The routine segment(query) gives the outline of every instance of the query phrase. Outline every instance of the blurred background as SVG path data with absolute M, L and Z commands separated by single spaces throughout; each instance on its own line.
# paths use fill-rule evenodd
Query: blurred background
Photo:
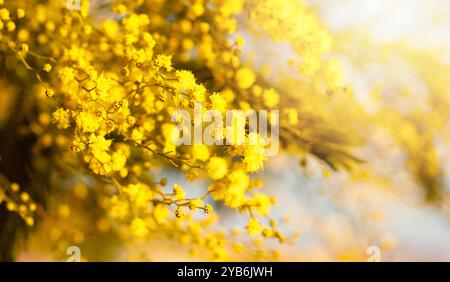
M 366 253 L 368 246 L 380 246 L 382 261 L 450 261 L 450 228 L 448 200 L 424 202 L 427 192 L 422 188 L 427 187 L 411 170 L 409 162 L 419 155 L 406 144 L 424 137 L 406 134 L 404 142 L 398 142 L 397 136 L 390 135 L 389 131 L 400 131 L 409 124 L 387 119 L 381 128 L 373 128 L 368 137 L 369 143 L 357 152 L 360 158 L 367 161 L 366 166 L 376 174 L 371 181 L 355 179 L 345 173 L 324 174 L 322 166 L 313 159 L 309 159 L 306 168 L 299 167 L 297 158 L 283 154 L 273 159 L 264 170 L 263 178 L 270 192 L 278 197 L 279 201 L 275 208 L 276 214 L 285 219 L 289 226 L 301 234 L 294 246 L 286 246 L 282 251 L 282 260 L 360 260 L 365 261 L 371 256 Z M 433 93 L 433 82 L 428 81 L 437 60 L 444 75 L 448 80 L 450 73 L 450 5 L 444 1 L 425 1 L 343 0 L 339 1 L 311 0 L 309 4 L 318 12 L 322 21 L 336 39 L 334 55 L 342 61 L 345 72 L 345 79 L 352 87 L 359 103 L 378 120 L 382 120 L 392 108 L 404 114 L 405 120 L 411 121 L 408 116 L 409 112 L 420 111 L 419 117 L 424 119 L 437 110 L 425 100 L 430 96 L 443 96 L 443 116 L 449 113 L 450 93 L 446 87 L 439 93 Z M 423 147 L 423 152 L 436 150 L 438 162 L 442 169 L 442 194 L 446 195 L 450 190 L 450 150 L 449 135 L 450 123 L 445 116 L 443 126 L 433 133 L 432 145 Z M 293 53 L 289 46 L 264 44 L 259 39 L 245 49 L 255 57 L 272 66 L 288 69 L 288 65 L 282 65 L 283 58 L 289 58 Z M 437 123 L 420 125 L 425 127 L 424 132 L 433 130 Z M 245 30 L 241 32 L 247 38 L 251 37 Z M 409 60 L 417 62 L 412 68 Z M 280 79 L 276 73 L 274 79 Z

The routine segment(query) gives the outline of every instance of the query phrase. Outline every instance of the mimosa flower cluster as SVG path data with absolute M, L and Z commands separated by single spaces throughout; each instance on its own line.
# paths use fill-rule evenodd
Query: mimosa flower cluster
M 293 1 L 208 1 L 200 0 L 178 1 L 115 1 L 108 9 L 98 8 L 83 0 L 80 11 L 67 9 L 62 1 L 50 1 L 44 5 L 36 1 L 0 1 L 1 56 L 13 88 L 10 93 L 27 98 L 19 103 L 26 108 L 20 133 L 36 137 L 32 150 L 34 170 L 49 176 L 44 185 L 59 193 L 70 188 L 77 199 L 96 202 L 96 232 L 105 232 L 112 228 L 125 240 L 137 240 L 163 234 L 189 246 L 194 254 L 208 249 L 218 259 L 226 259 L 231 249 L 243 251 L 242 243 L 229 239 L 228 233 L 212 227 L 219 217 L 215 209 L 224 206 L 248 217 L 246 232 L 253 240 L 250 250 L 261 245 L 261 239 L 265 238 L 284 243 L 289 238 L 280 230 L 278 221 L 270 217 L 271 208 L 277 198 L 264 192 L 262 180 L 258 178 L 269 158 L 265 154 L 266 144 L 258 132 L 246 132 L 235 145 L 198 144 L 177 146 L 171 138 L 176 125 L 171 118 L 179 109 L 192 113 L 199 103 L 203 112 L 213 110 L 223 114 L 228 110 L 252 111 L 280 109 L 280 117 L 266 116 L 268 124 L 281 128 L 281 145 L 289 151 L 313 154 L 335 168 L 356 160 L 346 150 L 357 142 L 327 123 L 332 118 L 326 109 L 310 110 L 317 104 L 337 106 L 328 97 L 332 94 L 349 95 L 341 82 L 341 70 L 337 61 L 321 58 L 330 51 L 331 38 L 304 3 Z M 301 78 L 287 81 L 280 87 L 270 82 L 263 72 L 242 55 L 245 39 L 238 34 L 237 15 L 251 10 L 247 28 L 277 40 L 287 40 L 304 60 L 296 62 Z M 8 189 L 17 194 L 18 189 L 1 188 L 0 203 L 4 198 L 10 211 L 18 212 L 28 225 L 34 225 L 36 205 L 25 191 L 13 197 L 5 193 Z M 195 187 L 198 182 L 207 183 L 207 188 L 189 195 L 187 188 L 167 180 L 163 169 L 176 168 Z M 70 213 L 70 207 L 56 208 L 56 215 L 42 203 L 42 216 L 65 219 Z M 80 229 L 70 231 L 67 226 L 63 228 L 81 243 L 85 237 Z M 225 125 L 213 138 L 224 139 L 233 129 Z M 300 85 L 302 94 L 288 92 L 289 85 Z M 317 92 L 309 105 L 302 102 L 310 92 Z M 280 35 L 274 30 L 281 25 L 292 31 Z M 315 126 L 327 134 L 328 141 L 322 145 L 323 133 L 315 130 Z M 238 118 L 247 127 L 248 122 Z M 50 238 L 62 238 L 53 234 Z

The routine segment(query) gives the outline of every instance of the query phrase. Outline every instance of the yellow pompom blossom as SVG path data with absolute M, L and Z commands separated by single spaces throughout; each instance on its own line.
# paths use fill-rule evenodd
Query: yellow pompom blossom
M 155 219 L 157 223 L 162 223 L 166 222 L 169 216 L 169 212 L 168 208 L 163 205 L 158 205 L 154 208 L 153 212 Z
M 255 237 L 261 235 L 261 233 L 263 230 L 263 228 L 259 221 L 255 218 L 250 218 L 249 224 L 247 226 L 247 233 L 251 236 Z
M 208 214 L 212 213 L 213 209 L 213 208 L 210 204 L 206 204 L 204 210 L 206 214 Z
M 238 169 L 230 173 L 227 180 L 230 186 L 226 190 L 224 196 L 224 200 L 225 204 L 233 208 L 237 208 L 241 207 L 243 203 L 247 200 L 246 191 L 248 187 L 249 183 L 249 178 L 246 172 L 242 169 Z
M 17 9 L 16 14 L 17 14 L 17 18 L 21 19 L 21 18 L 25 17 L 25 10 L 21 9 Z
M 149 231 L 144 220 L 140 218 L 136 218 L 132 220 L 131 225 L 131 229 L 134 236 L 139 237 L 143 237 L 147 235 Z
M 279 94 L 273 89 L 268 89 L 263 91 L 263 95 L 264 105 L 268 107 L 269 108 L 273 108 L 277 106 L 279 102 Z
M 52 70 L 52 66 L 50 64 L 46 64 L 43 66 L 43 70 L 46 72 L 50 72 Z
M 216 111 L 223 112 L 227 109 L 227 103 L 225 99 L 222 94 L 218 93 L 215 93 L 210 96 L 211 108 L 212 109 Z
M 163 68 L 167 71 L 172 71 L 172 60 L 170 55 L 158 54 L 155 60 L 155 66 L 162 68 Z
M 10 19 L 10 15 L 9 10 L 5 8 L 1 8 L 0 11 L 0 19 L 4 21 L 8 20 Z
M 60 108 L 54 112 L 52 116 L 53 120 L 53 121 L 57 126 L 59 128 L 64 129 L 69 127 L 70 123 L 71 115 L 69 111 L 62 108 Z M 50 96 L 54 96 L 52 95 L 47 95 Z
M 265 194 L 259 193 L 258 193 L 253 196 L 253 198 L 249 200 L 249 205 L 253 207 L 254 211 L 261 216 L 265 216 L 269 215 L 271 207 L 274 203 L 274 199 Z
M 174 183 L 173 189 L 173 193 L 175 196 L 177 200 L 184 199 L 185 197 L 185 192 L 179 185 L 175 184 Z
M 60 80 L 64 83 L 66 83 L 70 82 L 74 80 L 75 76 L 73 68 L 69 67 L 65 67 L 58 72 L 58 76 Z
M 194 158 L 201 161 L 206 161 L 208 160 L 210 156 L 210 152 L 209 151 L 208 146 L 207 146 L 203 144 L 199 144 L 197 145 L 193 145 L 192 148 L 192 154 L 193 158 Z
M 223 178 L 227 173 L 228 171 L 228 165 L 226 160 L 222 158 L 218 157 L 213 157 L 209 159 L 208 163 L 205 168 L 207 174 L 211 179 L 216 180 Z
M 243 152 L 244 156 L 243 163 L 245 165 L 248 172 L 255 172 L 259 170 L 263 167 L 263 162 L 267 160 L 264 154 L 265 152 L 265 141 L 257 133 L 251 132 L 247 138 L 247 143 L 244 147 Z
M 7 22 L 6 26 L 6 30 L 10 32 L 11 32 L 15 31 L 16 27 L 16 24 L 14 22 L 10 21 L 8 22 Z
M 235 76 L 235 80 L 238 87 L 242 89 L 247 89 L 251 87 L 254 83 L 256 78 L 254 73 L 250 68 L 244 67 L 237 70 Z

